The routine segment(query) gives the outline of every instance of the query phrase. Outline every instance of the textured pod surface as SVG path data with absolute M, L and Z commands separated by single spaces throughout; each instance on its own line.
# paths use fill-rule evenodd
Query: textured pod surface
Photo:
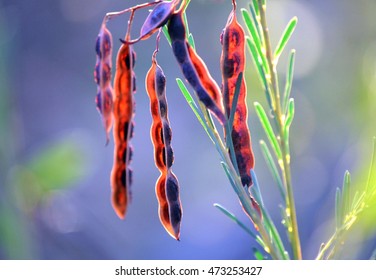
M 214 81 L 208 73 L 208 70 L 200 57 L 193 50 L 189 50 L 189 44 L 187 40 L 183 17 L 183 10 L 181 10 L 172 15 L 168 24 L 168 30 L 172 43 L 172 50 L 179 64 L 185 78 L 195 91 L 199 99 L 218 119 L 224 126 L 226 120 L 221 102 L 217 102 L 220 100 L 220 92 L 216 91 L 218 87 L 214 85 Z
M 97 38 L 95 50 L 97 55 L 97 59 L 94 72 L 94 80 L 97 85 L 97 94 L 95 99 L 96 105 L 98 110 L 101 115 L 106 134 L 106 144 L 109 140 L 109 133 L 111 129 L 113 121 L 113 116 L 112 112 L 113 106 L 113 90 L 111 85 L 112 53 L 112 36 L 109 30 L 104 26 L 102 26 Z
M 164 1 L 156 5 L 152 11 L 150 13 L 143 24 L 141 28 L 140 35 L 140 39 L 146 39 L 156 32 L 161 26 L 165 25 L 173 13 L 176 6 L 176 5 L 179 1 L 174 0 L 172 1 Z
M 231 110 L 237 80 L 240 73 L 245 71 L 245 36 L 244 31 L 240 24 L 237 22 L 234 3 L 234 8 L 230 14 L 229 18 L 221 38 L 223 48 L 221 58 L 221 64 L 223 87 L 223 95 L 226 114 L 229 117 Z M 248 186 L 252 185 L 252 181 L 250 171 L 254 166 L 254 157 L 251 145 L 251 138 L 247 123 L 248 115 L 246 100 L 247 90 L 243 74 L 240 89 L 238 103 L 236 108 L 232 130 L 232 135 L 231 135 L 242 184 Z
M 195 68 L 201 82 L 203 86 L 215 103 L 218 108 L 222 111 L 224 112 L 223 101 L 221 91 L 218 85 L 214 79 L 212 77 L 206 65 L 203 60 L 199 57 L 195 50 L 187 43 L 187 47 L 189 54 L 189 56 Z
M 135 76 L 133 70 L 135 59 L 135 54 L 130 45 L 126 44 L 122 44 L 117 55 L 116 70 L 114 84 L 115 97 L 114 100 L 114 127 L 113 131 L 114 139 L 114 159 L 113 168 L 111 174 L 112 200 L 112 204 L 115 211 L 120 218 L 124 218 L 126 214 L 128 204 L 131 197 L 130 187 L 132 182 L 132 171 L 129 166 L 132 156 L 132 148 L 129 143 L 133 133 L 134 101 L 133 95 L 135 91 Z
M 150 108 L 153 121 L 150 132 L 151 138 L 154 148 L 154 155 L 155 163 L 161 174 L 157 181 L 155 186 L 159 207 L 159 217 L 162 224 L 168 233 L 173 237 L 178 240 L 180 235 L 180 227 L 182 215 L 182 210 L 179 193 L 179 185 L 176 177 L 171 170 L 174 159 L 171 143 L 172 134 L 168 118 L 168 107 L 165 92 L 165 76 L 162 70 L 157 63 L 155 57 L 156 51 L 153 56 L 152 65 L 147 74 L 145 83 L 150 102 Z

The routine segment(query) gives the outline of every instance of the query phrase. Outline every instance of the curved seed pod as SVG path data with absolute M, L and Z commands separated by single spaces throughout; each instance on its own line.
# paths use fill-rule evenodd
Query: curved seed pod
M 233 0 L 233 8 L 223 33 L 222 40 L 223 48 L 221 58 L 221 64 L 223 87 L 224 102 L 227 118 L 230 114 L 238 75 L 245 70 L 245 38 L 244 31 L 240 24 L 237 22 L 235 10 L 237 5 Z M 231 135 L 242 184 L 248 186 L 252 185 L 252 181 L 250 171 L 254 166 L 254 157 L 251 145 L 251 139 L 249 130 L 247 125 L 248 111 L 246 101 L 247 90 L 244 77 L 241 82 L 239 97 L 235 113 Z
M 132 171 L 129 166 L 132 155 L 132 148 L 129 143 L 133 133 L 134 102 L 133 95 L 135 91 L 135 76 L 133 70 L 135 59 L 135 53 L 129 44 L 122 44 L 118 52 L 116 66 L 116 70 L 114 82 L 115 97 L 114 100 L 114 127 L 113 131 L 114 139 L 114 162 L 111 174 L 112 200 L 112 204 L 115 211 L 118 216 L 123 219 L 126 214 L 128 204 L 131 198 L 130 188 L 132 181 Z
M 167 103 L 165 92 L 165 76 L 162 70 L 158 64 L 155 58 L 157 50 L 153 53 L 152 65 L 147 74 L 145 84 L 150 101 L 151 113 L 153 121 L 150 132 L 151 137 L 154 148 L 154 156 L 156 167 L 160 170 L 161 174 L 156 183 L 156 194 L 159 205 L 159 217 L 162 224 L 168 233 L 173 237 L 178 240 L 180 235 L 180 227 L 182 215 L 182 209 L 179 194 L 179 186 L 177 178 L 171 170 L 171 167 L 174 159 L 173 152 L 171 145 L 171 139 L 172 135 L 168 118 Z
M 109 141 L 109 133 L 111 129 L 113 121 L 113 116 L 112 112 L 113 106 L 113 90 L 111 85 L 112 51 L 112 37 L 110 32 L 103 24 L 98 35 L 96 42 L 96 49 L 97 59 L 95 68 L 94 73 L 94 79 L 97 84 L 97 94 L 95 100 L 97 108 L 102 117 L 102 119 L 106 134 L 106 145 Z
M 217 88 L 206 67 L 195 51 L 189 51 L 189 45 L 187 40 L 183 17 L 183 9 L 181 9 L 172 15 L 168 24 L 168 30 L 172 43 L 172 50 L 180 66 L 185 78 L 195 91 L 199 99 L 218 119 L 223 125 L 226 123 L 226 118 L 224 114 L 222 104 L 218 104 L 220 94 L 216 88 Z
M 188 44 L 187 43 L 187 47 L 189 54 L 190 58 L 195 68 L 201 82 L 203 86 L 213 100 L 216 104 L 216 105 L 220 110 L 224 112 L 223 101 L 221 91 L 218 85 L 215 80 L 211 76 L 209 71 L 203 60 L 199 57 L 195 50 Z
M 174 0 L 172 1 L 164 1 L 156 5 L 153 10 L 149 14 L 141 28 L 140 35 L 140 39 L 142 40 L 146 39 L 156 32 L 161 27 L 166 24 L 169 19 L 173 13 L 177 4 L 180 0 Z
M 157 1 L 140 5 L 135 7 L 142 7 L 151 5 L 156 4 L 154 8 L 149 14 L 142 26 L 140 31 L 140 35 L 137 39 L 131 40 L 127 39 L 127 41 L 120 40 L 124 43 L 133 44 L 141 40 L 144 40 L 148 38 L 152 35 L 168 22 L 169 19 L 174 12 L 175 9 L 180 0 L 174 0 L 170 1 Z M 132 9 L 136 11 L 136 8 Z

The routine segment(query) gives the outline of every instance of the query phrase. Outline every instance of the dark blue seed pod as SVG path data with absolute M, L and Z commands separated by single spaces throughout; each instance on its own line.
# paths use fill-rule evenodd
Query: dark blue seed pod
M 196 93 L 199 99 L 218 119 L 222 124 L 226 124 L 226 118 L 224 114 L 211 97 L 202 84 L 199 76 L 189 54 L 188 45 L 184 23 L 182 15 L 182 10 L 172 15 L 170 20 L 168 24 L 168 30 L 172 43 L 172 49 L 175 56 L 179 64 L 184 76 L 188 83 L 192 86 Z
M 140 37 L 141 39 L 145 39 L 149 37 L 158 30 L 161 26 L 165 25 L 173 13 L 176 4 L 174 3 L 177 1 L 163 1 L 155 6 L 155 7 L 149 14 L 141 28 Z
M 168 32 L 172 41 L 179 40 L 183 40 L 183 42 L 186 38 L 186 32 L 183 19 L 182 17 L 182 13 L 180 12 L 179 12 L 172 15 L 168 24 Z
M 168 176 L 166 183 L 166 193 L 168 201 L 172 203 L 178 201 L 179 197 L 179 191 L 178 182 L 176 178 L 176 177 L 171 174 L 171 175 Z
M 180 230 L 179 229 L 182 218 L 182 212 L 180 203 L 175 203 L 170 206 L 170 221 L 172 225 L 175 230 L 176 231 Z

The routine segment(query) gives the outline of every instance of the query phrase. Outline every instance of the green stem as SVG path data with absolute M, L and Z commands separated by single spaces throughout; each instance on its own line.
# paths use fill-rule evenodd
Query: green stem
M 301 248 L 297 222 L 295 205 L 291 180 L 290 159 L 288 143 L 286 140 L 285 130 L 283 129 L 284 125 L 284 116 L 282 112 L 277 73 L 275 65 L 273 62 L 273 56 L 266 19 L 265 6 L 262 0 L 258 0 L 260 11 L 260 17 L 263 34 L 265 45 L 265 50 L 269 68 L 270 70 L 270 82 L 272 86 L 271 90 L 274 97 L 274 101 L 272 105 L 276 123 L 279 134 L 279 138 L 282 155 L 282 162 L 279 163 L 282 170 L 284 183 L 286 187 L 287 198 L 286 199 L 286 213 L 291 219 L 291 228 L 288 229 L 294 258 L 297 259 L 302 259 Z

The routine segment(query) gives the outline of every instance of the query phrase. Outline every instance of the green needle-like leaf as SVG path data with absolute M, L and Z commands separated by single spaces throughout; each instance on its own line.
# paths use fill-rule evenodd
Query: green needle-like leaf
M 350 173 L 347 171 L 346 171 L 344 176 L 342 192 L 342 214 L 343 222 L 345 221 L 346 217 L 346 216 L 349 212 L 350 208 L 350 181 L 351 183 Z
M 295 50 L 291 50 L 290 52 L 288 65 L 286 78 L 286 82 L 285 86 L 283 102 L 282 107 L 284 113 L 288 112 L 287 111 L 288 102 L 290 97 L 293 79 L 294 71 L 295 54 Z
M 235 91 L 233 96 L 233 100 L 230 113 L 229 120 L 229 124 L 232 129 L 234 118 L 238 102 L 238 98 L 239 98 L 241 84 L 243 76 L 243 72 L 240 72 L 237 79 L 236 84 Z
M 292 18 L 285 29 L 283 34 L 276 48 L 274 55 L 274 64 L 277 65 L 279 58 L 290 38 L 296 27 L 297 21 L 297 17 L 293 17 L 295 18 Z
M 185 26 L 186 34 L 190 34 L 190 33 L 187 17 L 185 11 L 183 14 L 183 18 Z
M 273 129 L 265 112 L 265 111 L 260 103 L 256 102 L 254 104 L 256 111 L 256 112 L 263 127 L 273 149 L 279 161 L 282 157 L 282 153 L 277 139 L 274 133 Z
M 185 85 L 182 81 L 181 79 L 177 78 L 176 81 L 178 85 L 178 86 L 186 100 L 189 105 L 197 118 L 204 129 L 208 135 L 210 139 L 214 142 L 208 130 L 208 128 L 205 122 L 202 114 L 196 104 L 192 96 L 189 92 Z
M 259 6 L 257 0 L 252 0 L 253 4 L 253 5 L 254 6 L 250 5 L 251 9 L 253 6 L 256 15 L 259 16 L 260 14 Z
M 244 21 L 251 36 L 253 42 L 254 42 L 257 52 L 258 55 L 261 59 L 263 68 L 266 73 L 270 73 L 268 64 L 267 59 L 262 50 L 262 46 L 258 31 L 252 19 L 247 10 L 243 8 L 241 11 L 243 18 Z
M 264 46 L 262 30 L 262 27 L 260 23 L 259 22 L 258 17 L 259 19 L 259 14 L 257 14 L 259 11 L 256 12 L 256 11 L 252 5 L 250 3 L 249 8 L 250 6 L 250 11 L 252 18 L 253 21 L 256 27 L 259 38 L 260 38 L 261 44 L 262 45 Z M 258 5 L 257 8 L 258 10 Z
M 253 248 L 253 252 L 256 259 L 259 260 L 264 260 L 264 256 L 262 254 L 257 248 Z
M 188 37 L 188 41 L 190 45 L 194 50 L 195 48 L 195 44 L 194 39 L 192 34 L 190 33 Z
M 171 47 L 172 40 L 171 42 L 170 34 L 169 36 L 167 25 L 164 25 L 162 29 L 163 33 L 169 44 Z
M 226 140 L 227 146 L 230 151 L 231 158 L 236 171 L 237 171 L 239 175 L 239 171 L 235 153 L 232 139 L 231 134 L 232 136 L 232 130 L 234 119 L 235 114 L 238 102 L 239 95 L 240 93 L 240 89 L 243 76 L 243 75 L 242 71 L 238 76 L 236 83 L 235 91 L 233 97 L 232 105 L 230 113 L 229 119 L 226 125 Z
M 288 105 L 288 109 L 286 119 L 284 125 L 284 129 L 285 131 L 289 131 L 289 129 L 293 120 L 295 113 L 294 99 L 292 98 L 290 98 Z
M 262 246 L 264 247 L 264 244 L 260 236 L 259 236 L 255 234 L 243 223 L 232 213 L 226 209 L 226 208 L 219 204 L 215 203 L 214 206 L 215 207 L 218 209 L 233 221 L 238 225 L 245 231 Z
M 261 195 L 260 188 L 259 186 L 257 177 L 255 172 L 254 169 L 251 169 L 250 172 L 253 184 L 250 188 L 249 188 L 252 195 L 256 200 L 259 204 L 262 211 L 263 211 L 264 207 L 264 203 Z
M 265 72 L 259 59 L 256 48 L 252 40 L 248 37 L 246 39 L 248 48 L 251 54 L 252 59 L 256 68 L 257 69 L 259 78 L 264 88 L 269 107 L 273 109 L 272 103 L 273 105 L 272 98 L 273 98 L 270 92 L 266 77 Z
M 263 154 L 265 160 L 270 171 L 271 172 L 274 179 L 277 184 L 278 188 L 282 198 L 285 200 L 286 196 L 286 195 L 283 183 L 279 173 L 276 165 L 268 147 L 266 143 L 262 140 L 261 139 L 260 144 L 261 150 Z

